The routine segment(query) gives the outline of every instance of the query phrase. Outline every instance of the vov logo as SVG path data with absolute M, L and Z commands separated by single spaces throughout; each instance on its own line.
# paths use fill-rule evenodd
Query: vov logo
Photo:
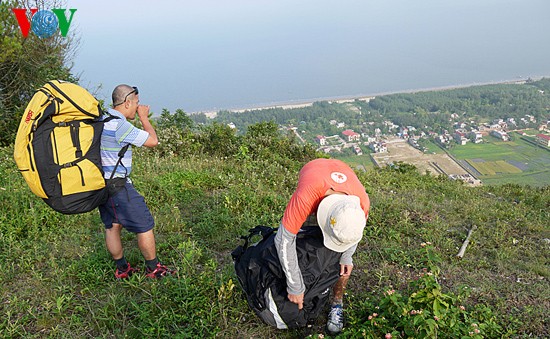
M 66 37 L 67 34 L 75 13 L 78 9 L 69 9 L 70 14 L 68 20 L 65 14 L 66 14 L 67 9 L 60 8 L 48 10 L 39 10 L 36 8 L 27 9 L 21 8 L 12 8 L 12 12 L 14 13 L 24 38 L 28 37 L 30 29 L 40 38 L 49 38 L 59 30 L 62 36 Z

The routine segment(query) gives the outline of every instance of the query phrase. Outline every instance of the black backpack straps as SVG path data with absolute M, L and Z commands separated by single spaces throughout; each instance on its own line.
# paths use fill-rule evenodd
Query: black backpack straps
M 122 163 L 122 159 L 130 145 L 131 144 L 128 144 L 121 148 L 121 149 L 118 154 L 118 160 L 113 170 L 109 179 L 113 179 L 115 172 L 116 174 L 116 169 L 117 169 L 119 165 L 124 166 Z
M 80 121 L 75 121 L 70 124 L 70 132 L 73 145 L 76 149 L 75 154 L 75 158 L 78 159 L 82 157 L 82 152 L 79 135 L 80 123 Z
M 107 117 L 101 121 L 106 122 L 113 120 L 114 119 L 120 119 L 119 117 L 112 115 L 106 112 L 105 113 L 109 116 Z
M 245 251 L 249 248 L 251 239 L 255 236 L 260 235 L 262 236 L 262 241 L 265 240 L 273 233 L 278 229 L 276 228 L 265 226 L 259 225 L 249 230 L 248 235 L 244 235 L 239 238 L 244 240 L 244 244 L 239 246 L 233 251 L 232 251 L 231 255 L 234 261 L 239 262 L 240 258 Z
M 84 114 L 95 118 L 97 116 L 93 114 L 89 112 L 88 112 L 81 107 L 64 92 L 57 86 L 52 82 L 51 81 L 47 83 L 56 90 L 66 99 L 77 109 Z
M 118 154 L 118 160 L 113 170 L 109 179 L 113 179 L 115 173 L 119 165 L 124 166 L 122 163 L 122 159 L 124 156 L 130 145 L 131 144 L 128 144 L 121 148 L 121 149 Z M 116 119 L 120 119 L 120 118 L 107 112 L 102 110 L 102 112 L 108 116 L 101 121 L 104 123 Z

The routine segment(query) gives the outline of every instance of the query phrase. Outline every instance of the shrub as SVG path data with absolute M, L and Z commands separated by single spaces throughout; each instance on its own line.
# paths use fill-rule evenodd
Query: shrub
M 439 259 L 432 250 L 431 244 L 423 243 L 425 258 L 428 267 L 422 269 L 418 276 L 409 283 L 408 289 L 399 291 L 390 286 L 385 288 L 382 296 L 360 301 L 356 298 L 350 305 L 348 312 L 350 312 L 348 325 L 343 337 L 389 338 L 468 338 L 501 337 L 503 330 L 496 320 L 490 307 L 479 304 L 471 308 L 465 306 L 464 302 L 468 295 L 468 288 L 463 288 L 458 295 L 451 293 L 445 293 L 438 281 L 439 269 L 436 265 Z

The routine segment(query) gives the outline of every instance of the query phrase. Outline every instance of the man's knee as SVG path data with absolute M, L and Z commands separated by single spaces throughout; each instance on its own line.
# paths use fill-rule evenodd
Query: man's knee
M 106 232 L 110 233 L 115 232 L 120 233 L 123 227 L 121 224 L 117 223 L 112 223 L 110 228 L 105 228 Z

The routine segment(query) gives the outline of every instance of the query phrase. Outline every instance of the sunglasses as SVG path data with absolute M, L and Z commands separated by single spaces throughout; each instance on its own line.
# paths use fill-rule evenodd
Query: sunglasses
M 127 101 L 128 96 L 134 93 L 137 95 L 139 94 L 139 91 L 137 87 L 133 86 L 133 90 L 128 93 L 127 93 L 122 102 L 121 102 L 112 106 L 115 107 L 122 104 Z

